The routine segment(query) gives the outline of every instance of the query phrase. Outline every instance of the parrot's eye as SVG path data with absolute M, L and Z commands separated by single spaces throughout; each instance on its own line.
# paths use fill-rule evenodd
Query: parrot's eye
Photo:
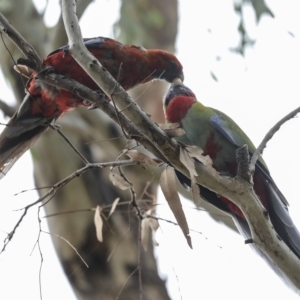
M 180 94 L 186 96 L 195 98 L 195 94 L 192 91 L 192 90 L 187 87 L 183 85 L 184 86 L 177 86 L 178 89 Z
M 177 77 L 181 79 L 183 81 L 184 78 L 183 75 L 182 69 L 180 65 L 173 61 L 169 61 L 164 71 L 165 72 L 161 72 L 162 76 L 161 75 L 161 79 L 164 79 L 169 82 L 172 83 L 175 78 Z

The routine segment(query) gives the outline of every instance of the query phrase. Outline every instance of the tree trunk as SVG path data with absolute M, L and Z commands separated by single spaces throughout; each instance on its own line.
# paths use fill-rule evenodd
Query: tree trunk
M 152 243 L 149 242 L 147 253 L 140 247 L 139 236 L 140 221 L 131 207 L 123 205 L 105 222 L 103 232 L 104 240 L 101 244 L 96 237 L 93 212 L 81 212 L 66 214 L 48 218 L 50 232 L 64 237 L 74 246 L 90 267 L 87 268 L 72 248 L 62 240 L 54 238 L 53 242 L 66 274 L 72 285 L 78 299 L 115 299 L 122 289 L 119 299 L 138 299 L 142 288 L 143 299 L 170 299 L 166 290 L 165 284 L 158 274 Z M 64 116 L 58 123 L 62 126 L 62 130 L 71 141 L 90 162 L 114 161 L 126 144 L 125 138 L 110 140 L 110 138 L 122 135 L 122 131 L 99 110 L 92 111 L 79 109 Z M 133 15 L 139 15 L 141 37 L 152 36 L 148 40 L 134 37 L 125 29 L 120 31 L 127 43 L 133 43 L 150 48 L 162 48 L 173 51 L 177 29 L 177 1 L 172 0 L 162 6 L 160 1 L 124 1 L 122 5 L 120 24 Z M 57 193 L 44 207 L 47 215 L 70 210 L 74 211 L 87 208 L 109 205 L 119 196 L 122 202 L 132 200 L 128 191 L 123 192 L 111 184 L 108 178 L 109 170 L 105 169 L 89 170 L 82 176 L 71 182 Z M 76 170 L 84 166 L 83 162 L 56 132 L 48 130 L 32 149 L 34 168 L 34 175 L 37 187 L 51 186 Z M 9 0 L 11 5 L 4 13 L 9 20 L 36 48 L 41 57 L 57 47 L 67 42 L 61 19 L 55 28 L 50 30 L 45 27 L 42 16 L 38 13 L 30 0 L 23 1 Z M 141 195 L 148 181 L 152 182 L 147 191 L 153 194 L 157 187 L 157 180 L 153 178 L 154 171 L 150 172 L 140 167 L 125 167 L 124 171 L 134 186 L 138 197 Z M 161 101 L 166 85 L 157 82 L 139 101 L 156 120 L 162 120 Z M 5 75 L 10 81 L 19 103 L 24 95 L 24 84 L 12 69 L 11 61 L 7 56 L 7 51 L 2 50 L 1 65 Z M 89 1 L 78 1 L 78 6 L 82 8 L 78 13 L 80 18 Z M 11 43 L 7 42 L 15 59 L 21 55 Z M 153 17 L 146 27 L 143 21 L 148 18 L 150 13 Z M 156 28 L 157 21 L 167 20 L 160 28 Z M 42 196 L 48 189 L 38 190 Z M 126 13 L 130 7 L 131 16 Z M 142 90 L 137 90 L 136 95 L 140 94 Z M 139 277 L 139 269 L 141 273 L 141 281 Z M 106 140 L 102 142 L 95 141 Z

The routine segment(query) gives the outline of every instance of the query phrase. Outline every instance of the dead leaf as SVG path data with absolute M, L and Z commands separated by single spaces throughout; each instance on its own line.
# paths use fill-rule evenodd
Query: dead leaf
M 181 128 L 179 123 L 168 123 L 164 124 L 159 124 L 159 125 L 169 137 L 176 137 L 181 136 L 185 134 L 185 131 Z
M 103 242 L 103 236 L 102 232 L 103 226 L 103 221 L 101 217 L 101 212 L 102 210 L 100 206 L 97 206 L 96 211 L 95 209 L 94 221 L 96 229 L 96 234 L 98 241 Z
M 168 135 L 168 136 L 172 138 L 173 137 L 177 137 L 181 136 L 185 134 L 185 132 L 182 128 L 179 128 L 175 129 L 167 129 L 163 131 Z
M 111 210 L 110 211 L 108 217 L 109 218 L 115 210 L 115 209 L 117 206 L 119 202 L 120 198 L 118 198 L 120 197 L 116 198 L 112 204 Z
M 190 153 L 186 150 L 185 151 L 185 147 L 181 146 L 180 147 L 180 161 L 185 165 L 188 170 L 190 174 L 191 184 L 192 195 L 195 205 L 199 206 L 201 202 L 200 191 L 200 187 L 197 183 L 195 176 L 199 176 L 198 175 L 195 168 L 195 161 L 190 157 Z
M 180 127 L 180 123 L 162 123 L 164 124 L 159 124 L 159 126 L 162 130 L 175 129 Z
M 149 235 L 150 231 L 150 229 L 149 218 L 144 218 L 141 222 L 141 242 L 143 247 L 146 252 L 148 248 Z
M 32 69 L 24 65 L 23 65 L 18 64 L 14 66 L 14 70 L 19 73 L 28 78 L 32 75 L 33 71 Z
M 182 231 L 187 241 L 188 245 L 192 248 L 192 244 L 187 221 L 177 192 L 176 186 L 176 182 L 175 173 L 173 168 L 167 167 L 162 173 L 160 178 L 160 182 L 161 188 L 170 208 L 174 215 L 178 224 Z
M 159 164 L 154 160 L 148 156 L 136 150 L 128 150 L 126 153 L 126 155 L 130 157 L 133 160 L 138 162 L 147 164 L 152 166 L 159 167 Z
M 109 178 L 113 184 L 121 189 L 121 190 L 125 190 L 133 186 L 128 182 L 121 176 L 118 174 L 111 171 L 109 174 Z
M 153 218 L 149 218 L 149 224 L 152 231 L 152 241 L 154 246 L 159 246 L 159 244 L 156 239 L 155 237 L 156 231 L 157 231 L 159 227 L 159 223 L 157 219 Z
M 141 225 L 141 242 L 145 251 L 147 251 L 148 242 L 149 238 L 149 227 L 152 231 L 152 242 L 154 246 L 159 246 L 159 244 L 156 240 L 155 236 L 156 232 L 159 227 L 158 219 L 154 218 L 156 210 L 156 197 L 154 194 L 150 194 L 146 191 L 145 190 L 145 195 L 152 199 L 151 207 L 145 212 L 145 218 L 142 220 Z M 149 217 L 152 216 L 154 217 Z
M 196 206 L 200 206 L 201 204 L 202 199 L 200 195 L 200 187 L 197 182 L 194 176 L 193 176 L 191 180 L 191 187 L 192 195 L 194 202 Z
M 180 160 L 186 167 L 191 175 L 192 176 L 198 176 L 198 175 L 195 169 L 195 164 L 191 157 L 190 156 L 189 152 L 186 151 L 184 147 L 180 146 Z
M 190 156 L 191 157 L 196 159 L 202 163 L 216 180 L 218 180 L 218 174 L 214 167 L 213 168 L 213 164 L 212 160 L 209 155 L 201 155 L 203 154 L 203 150 L 200 148 L 196 146 L 186 146 L 185 148 L 188 152 Z
M 155 238 L 155 234 L 158 228 L 159 228 L 159 224 L 157 219 L 149 217 L 146 217 L 142 220 L 141 225 L 141 242 L 145 251 L 147 251 L 148 242 L 149 238 L 149 234 L 150 228 L 152 231 L 152 241 L 154 246 L 159 246 L 159 244 L 156 240 Z M 152 208 L 147 211 L 146 211 L 145 215 L 148 215 L 153 216 L 155 212 L 156 211 Z

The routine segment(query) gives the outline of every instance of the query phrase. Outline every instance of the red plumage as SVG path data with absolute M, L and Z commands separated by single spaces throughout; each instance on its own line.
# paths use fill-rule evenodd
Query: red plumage
M 164 102 L 167 122 L 179 122 L 186 133 L 176 139 L 188 145 L 195 145 L 203 149 L 203 155 L 209 155 L 212 160 L 214 168 L 220 173 L 235 178 L 237 171 L 237 164 L 235 150 L 247 143 L 250 157 L 254 152 L 255 148 L 251 141 L 238 125 L 225 114 L 215 109 L 207 107 L 196 100 L 196 97 L 192 91 L 181 83 L 177 82 L 171 86 Z M 286 244 L 295 255 L 300 259 L 300 234 L 298 230 L 295 226 L 289 214 L 287 201 L 275 183 L 271 176 L 267 167 L 262 158 L 259 158 L 256 164 L 253 180 L 254 184 L 253 187 L 259 199 L 266 209 L 270 220 L 277 234 Z M 208 202 L 232 216 L 240 232 L 247 239 L 251 238 L 250 228 L 242 212 L 233 202 L 221 195 L 216 194 L 205 187 L 201 187 L 200 190 L 201 197 Z M 269 264 L 277 274 L 281 277 L 292 287 L 294 286 L 285 276 L 279 268 L 259 249 L 253 245 L 257 251 Z M 176 170 L 177 178 L 188 187 L 191 183 L 189 179 Z
M 33 72 L 27 84 L 27 93 L 19 109 L 10 120 L 0 136 L 0 179 L 4 176 L 14 163 L 39 137 L 49 126 L 50 123 L 61 117 L 67 112 L 79 106 L 89 106 L 91 105 L 72 93 L 41 82 L 37 77 L 37 73 Z M 165 51 L 156 49 L 148 50 L 141 47 L 130 45 L 124 45 L 112 39 L 102 37 L 98 37 L 84 40 L 85 46 L 121 85 L 126 90 L 130 89 L 139 84 L 148 82 L 154 79 L 163 79 L 171 83 L 175 77 L 183 78 L 182 66 L 174 55 Z M 101 90 L 97 85 L 78 64 L 68 52 L 68 46 L 64 46 L 48 55 L 48 57 L 43 61 L 44 69 L 53 68 L 55 72 L 73 79 L 93 90 Z

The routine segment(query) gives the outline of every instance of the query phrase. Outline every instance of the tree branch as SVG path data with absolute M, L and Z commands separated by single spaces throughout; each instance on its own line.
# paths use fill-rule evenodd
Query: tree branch
M 241 147 L 236 150 L 236 160 L 238 165 L 237 172 L 237 176 L 239 176 L 245 179 L 252 184 L 253 184 L 252 177 L 249 171 L 249 153 L 248 146 L 246 143 L 245 145 Z
M 48 84 L 70 91 L 74 94 L 93 103 L 104 112 L 116 123 L 124 129 L 131 138 L 133 138 L 140 143 L 157 157 L 162 160 L 166 161 L 166 159 L 160 152 L 143 134 L 136 126 L 121 113 L 117 113 L 114 107 L 103 97 L 102 93 L 98 94 L 97 92 L 90 89 L 78 82 L 70 78 L 57 74 L 53 72 L 40 72 L 38 75 L 38 79 Z
M 178 147 L 167 136 L 159 126 L 148 117 L 146 113 L 142 111 L 140 107 L 132 100 L 126 92 L 114 79 L 95 57 L 88 51 L 84 45 L 76 13 L 76 5 L 75 1 L 70 0 L 68 1 L 62 1 L 62 13 L 69 42 L 69 52 L 85 71 L 98 85 L 109 98 L 113 97 L 114 101 L 119 108 L 129 120 L 134 120 L 136 126 L 149 140 L 153 142 L 154 146 L 159 150 L 165 149 L 162 153 L 164 156 L 164 151 L 169 150 L 171 145 L 173 145 L 172 151 L 178 151 Z M 166 146 L 166 140 L 169 145 L 167 148 Z
M 82 168 L 74 172 L 60 181 L 53 185 L 46 194 L 39 198 L 37 200 L 23 208 L 24 211 L 11 232 L 8 235 L 4 241 L 4 245 L 0 251 L 0 254 L 5 251 L 6 248 L 14 236 L 15 233 L 20 224 L 21 224 L 29 209 L 39 203 L 44 202 L 43 205 L 52 199 L 56 193 L 74 179 L 81 176 L 87 171 L 91 169 L 98 168 L 102 168 L 123 166 L 135 165 L 139 163 L 131 159 L 126 160 L 122 160 L 110 162 L 100 163 L 88 164 Z
M 41 59 L 33 47 L 17 32 L 4 16 L 0 13 L 0 28 L 1 32 L 5 33 L 15 44 L 20 50 L 24 55 L 26 58 L 33 62 L 36 69 L 41 69 L 42 65 L 42 61 Z
M 239 176 L 234 179 L 229 179 L 224 177 L 218 176 L 217 180 L 203 165 L 197 162 L 196 167 L 198 175 L 197 182 L 215 192 L 229 199 L 239 207 L 245 215 L 250 227 L 253 241 L 283 272 L 296 287 L 300 290 L 300 267 L 299 260 L 291 251 L 284 242 L 279 239 L 268 217 L 264 212 L 265 210 L 254 192 L 251 184 Z M 179 147 L 175 142 L 170 140 L 154 122 L 134 103 L 131 100 L 124 90 L 119 86 L 95 58 L 84 48 L 76 14 L 76 4 L 74 0 L 62 0 L 62 12 L 69 41 L 70 53 L 81 66 L 109 97 L 113 96 L 116 104 L 126 117 L 131 120 L 154 145 L 166 159 L 177 169 L 184 174 L 189 177 L 189 173 L 183 164 L 179 160 Z
M 300 112 L 300 107 L 296 108 L 296 109 L 289 113 L 273 126 L 266 135 L 260 144 L 257 148 L 252 157 L 250 162 L 249 169 L 250 173 L 253 174 L 254 174 L 255 169 L 255 165 L 260 155 L 262 155 L 263 151 L 267 144 L 284 123 L 293 118 Z
M 62 0 L 62 12 L 66 28 L 70 46 L 70 53 L 75 59 L 108 96 L 113 98 L 121 113 L 117 117 L 117 113 L 113 107 L 96 93 L 90 94 L 91 98 L 116 121 L 121 120 L 122 125 L 129 134 L 138 134 L 134 137 L 156 155 L 166 161 L 188 177 L 190 176 L 188 171 L 184 165 L 179 161 L 179 147 L 177 143 L 169 138 L 138 106 L 92 55 L 88 52 L 83 43 L 76 15 L 76 3 L 72 0 Z M 196 177 L 198 183 L 219 194 L 229 199 L 241 209 L 245 216 L 250 226 L 253 242 L 264 252 L 268 255 L 271 259 L 284 273 L 295 286 L 300 290 L 300 267 L 299 260 L 290 250 L 285 243 L 278 239 L 276 232 L 272 229 L 272 225 L 269 220 L 262 205 L 253 190 L 252 185 L 239 175 L 233 179 L 213 175 L 200 163 L 196 163 L 196 171 L 200 175 Z M 33 59 L 37 64 L 37 68 L 41 68 L 41 61 L 32 48 L 22 37 L 20 37 L 0 13 L 0 29 L 13 40 L 28 59 Z M 27 208 L 12 233 L 7 240 L 11 239 L 14 232 L 25 215 L 28 208 Z M 66 180 L 62 185 L 60 181 L 55 188 L 60 188 L 70 181 Z M 71 88 L 72 93 L 78 93 L 77 89 Z M 83 93 L 91 93 L 87 89 Z M 84 168 L 90 168 L 92 165 L 88 165 Z M 72 175 L 77 176 L 76 172 Z M 59 85 L 58 81 L 55 84 Z

